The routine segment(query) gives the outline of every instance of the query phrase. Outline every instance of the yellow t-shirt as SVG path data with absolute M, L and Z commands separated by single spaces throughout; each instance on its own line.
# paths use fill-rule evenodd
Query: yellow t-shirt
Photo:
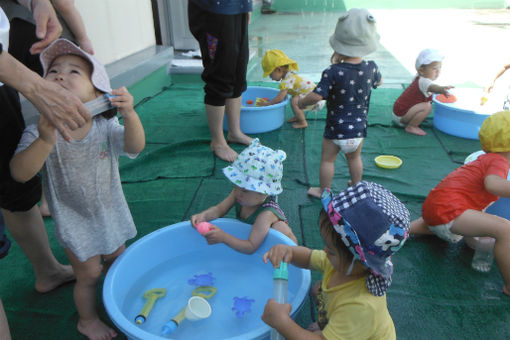
M 316 85 L 314 82 L 307 80 L 300 76 L 292 72 L 288 72 L 285 76 L 281 81 L 279 88 L 281 90 L 287 90 L 288 94 L 292 96 L 302 94 L 306 95 L 314 89 Z
M 323 274 L 322 283 L 318 297 L 318 321 L 320 326 L 326 325 L 322 330 L 324 337 L 329 340 L 351 339 L 360 340 L 366 339 L 381 340 L 392 340 L 396 339 L 394 324 L 387 308 L 386 295 L 378 297 L 370 293 L 366 287 L 366 277 L 361 278 L 332 288 L 327 288 L 334 270 L 324 251 L 314 249 L 311 256 L 311 266 Z

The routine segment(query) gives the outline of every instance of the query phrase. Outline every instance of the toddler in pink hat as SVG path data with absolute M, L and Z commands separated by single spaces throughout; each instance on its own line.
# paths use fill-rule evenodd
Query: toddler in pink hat
M 40 54 L 45 78 L 60 85 L 77 96 L 85 103 L 93 100 L 105 93 L 111 93 L 110 103 L 115 108 L 94 117 L 83 126 L 71 131 L 72 142 L 67 142 L 56 131 L 54 126 L 41 115 L 38 124 L 26 127 L 10 165 L 11 176 L 18 182 L 27 182 L 42 169 L 43 187 L 55 225 L 56 238 L 64 249 L 76 276 L 74 296 L 79 317 L 77 330 L 90 339 L 112 339 L 118 334 L 101 320 L 96 311 L 96 297 L 97 283 L 103 271 L 107 271 L 112 263 L 125 250 L 125 242 L 136 235 L 136 229 L 123 193 L 118 168 L 119 155 L 135 158 L 145 145 L 144 129 L 133 106 L 133 98 L 125 87 L 111 91 L 109 79 L 104 67 L 93 57 L 66 39 L 57 39 Z M 116 114 L 117 109 L 123 119 L 123 125 L 119 124 Z
M 248 147 L 241 152 L 233 163 L 223 169 L 225 176 L 234 184 L 234 188 L 223 201 L 191 217 L 191 223 L 196 228 L 202 222 L 209 221 L 223 216 L 234 206 L 236 210 L 236 217 L 241 221 L 253 225 L 248 240 L 242 240 L 225 232 L 213 224 L 210 230 L 203 234 L 209 244 L 223 243 L 240 252 L 250 254 L 256 251 L 262 243 L 271 228 L 276 229 L 297 243 L 297 239 L 293 233 L 283 212 L 277 202 L 276 196 L 283 191 L 281 184 L 283 173 L 283 167 L 282 163 L 286 158 L 286 153 L 281 150 L 274 150 L 268 147 L 261 145 L 258 138 L 255 138 Z

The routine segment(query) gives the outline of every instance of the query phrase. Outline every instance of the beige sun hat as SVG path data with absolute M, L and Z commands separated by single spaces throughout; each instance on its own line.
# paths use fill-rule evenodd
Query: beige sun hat
M 380 37 L 377 31 L 375 18 L 365 9 L 352 8 L 338 19 L 334 34 L 330 38 L 330 44 L 334 51 L 342 55 L 352 57 L 361 57 L 369 54 L 377 50 Z

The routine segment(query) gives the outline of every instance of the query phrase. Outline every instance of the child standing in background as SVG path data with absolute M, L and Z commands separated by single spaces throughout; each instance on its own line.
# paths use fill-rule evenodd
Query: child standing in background
M 102 272 L 107 271 L 113 262 L 125 250 L 125 241 L 136 236 L 136 229 L 123 193 L 118 168 L 118 157 L 123 154 L 133 158 L 145 147 L 144 131 L 138 116 L 133 107 L 133 98 L 125 87 L 111 91 L 109 79 L 103 66 L 90 55 L 66 39 L 58 39 L 42 52 L 40 56 L 45 78 L 62 86 L 78 96 L 82 102 L 87 102 L 105 93 L 112 93 L 111 104 L 118 109 L 125 126 L 120 125 L 116 117 L 116 108 L 94 117 L 83 126 L 70 132 L 73 142 L 66 142 L 44 116 L 40 116 L 39 123 L 26 128 L 10 165 L 11 174 L 16 181 L 23 182 L 28 180 L 43 168 L 43 186 L 55 223 L 55 231 L 57 239 L 64 249 L 76 276 L 74 299 L 79 314 L 78 331 L 90 339 L 110 339 L 116 336 L 116 332 L 101 321 L 96 310 L 96 297 L 97 283 Z
M 433 94 L 440 94 L 449 95 L 448 90 L 454 86 L 441 86 L 433 83 L 439 76 L 444 56 L 434 49 L 426 49 L 421 51 L 416 60 L 415 66 L 418 73 L 413 81 L 396 100 L 393 107 L 393 120 L 399 127 L 405 127 L 406 132 L 424 137 L 427 133 L 418 126 L 424 121 L 431 111 L 432 107 L 431 102 Z
M 334 33 L 330 38 L 330 44 L 334 51 L 331 60 L 332 64 L 323 72 L 321 80 L 315 89 L 298 103 L 301 108 L 314 104 L 323 99 L 327 101 L 327 116 L 322 148 L 320 171 L 320 187 L 311 187 L 307 194 L 320 198 L 322 190 L 326 188 L 331 188 L 335 170 L 334 163 L 340 150 L 345 154 L 349 168 L 350 176 L 349 185 L 354 185 L 362 180 L 363 168 L 361 153 L 363 140 L 367 133 L 367 117 L 372 89 L 382 84 L 382 77 L 375 62 L 363 60 L 363 56 L 370 54 L 377 49 L 379 38 L 376 28 L 374 17 L 365 9 L 359 9 L 353 8 L 339 18 Z
M 235 206 L 237 218 L 241 221 L 253 225 L 248 239 L 243 241 L 225 232 L 218 227 L 213 225 L 211 230 L 203 234 L 209 244 L 224 243 L 237 251 L 248 254 L 255 252 L 260 246 L 268 233 L 270 228 L 274 228 L 290 238 L 297 244 L 297 240 L 288 224 L 286 217 L 276 201 L 276 196 L 282 192 L 281 182 L 283 174 L 282 162 L 287 158 L 285 152 L 281 150 L 273 150 L 260 144 L 257 137 L 246 149 L 241 152 L 232 165 L 223 169 L 223 173 L 235 186 L 229 195 L 220 203 L 198 214 L 191 216 L 191 223 L 195 228 L 198 223 L 215 219 L 224 216 L 231 208 Z
M 262 67 L 264 72 L 263 77 L 269 76 L 273 80 L 281 82 L 279 86 L 280 92 L 276 97 L 269 101 L 259 103 L 259 106 L 264 106 L 273 105 L 282 102 L 289 93 L 292 96 L 291 101 L 291 107 L 295 116 L 291 118 L 287 121 L 292 123 L 292 128 L 305 128 L 308 126 L 303 109 L 298 106 L 298 102 L 299 98 L 311 92 L 316 87 L 315 83 L 306 79 L 295 73 L 298 69 L 298 64 L 293 60 L 289 58 L 280 50 L 274 49 L 266 52 L 262 60 Z
M 319 226 L 321 236 L 325 244 L 324 250 L 312 250 L 304 247 L 277 245 L 270 249 L 263 257 L 264 262 L 270 261 L 276 268 L 281 261 L 290 262 L 295 266 L 317 270 L 323 275 L 317 286 L 317 312 L 318 324 L 310 327 L 306 330 L 300 327 L 290 318 L 291 304 L 279 304 L 272 298 L 267 303 L 261 319 L 274 328 L 287 339 L 372 339 L 391 340 L 396 339 L 395 328 L 387 307 L 386 292 L 391 283 L 393 268 L 390 256 L 402 247 L 409 235 L 409 213 L 405 206 L 390 192 L 378 184 L 362 181 L 337 195 L 332 195 L 329 189 L 325 189 L 321 198 L 324 209 L 320 214 Z
M 507 72 L 510 67 L 510 64 L 506 64 L 498 73 L 493 80 L 486 90 L 487 94 L 496 93 L 496 98 L 503 98 L 503 103 L 501 108 L 504 110 L 510 110 L 510 72 Z M 484 97 L 481 104 L 484 105 L 487 99 L 488 98 Z
M 429 193 L 423 204 L 421 217 L 411 223 L 411 233 L 418 234 L 434 234 L 444 240 L 451 242 L 459 242 L 464 236 L 477 237 L 489 236 L 495 239 L 494 256 L 504 281 L 503 292 L 510 296 L 510 221 L 504 218 L 484 212 L 485 208 L 500 197 L 510 197 L 510 183 L 507 179 L 510 166 L 510 111 L 502 111 L 489 116 L 482 125 L 479 132 L 479 137 L 482 148 L 486 153 L 475 160 L 458 168 L 448 175 L 434 188 Z

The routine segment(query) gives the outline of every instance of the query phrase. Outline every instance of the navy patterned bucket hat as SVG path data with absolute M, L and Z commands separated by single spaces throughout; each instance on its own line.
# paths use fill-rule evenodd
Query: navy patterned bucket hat
M 342 240 L 357 260 L 364 264 L 370 271 L 367 277 L 367 287 L 372 294 L 378 296 L 384 295 L 391 282 L 391 276 L 393 272 L 393 265 L 390 256 L 402 247 L 409 235 L 410 225 L 410 215 L 403 203 L 388 190 L 376 183 L 362 181 L 334 196 L 328 188 L 323 191 L 321 200 L 325 211 L 327 212 L 335 230 L 341 236 Z

